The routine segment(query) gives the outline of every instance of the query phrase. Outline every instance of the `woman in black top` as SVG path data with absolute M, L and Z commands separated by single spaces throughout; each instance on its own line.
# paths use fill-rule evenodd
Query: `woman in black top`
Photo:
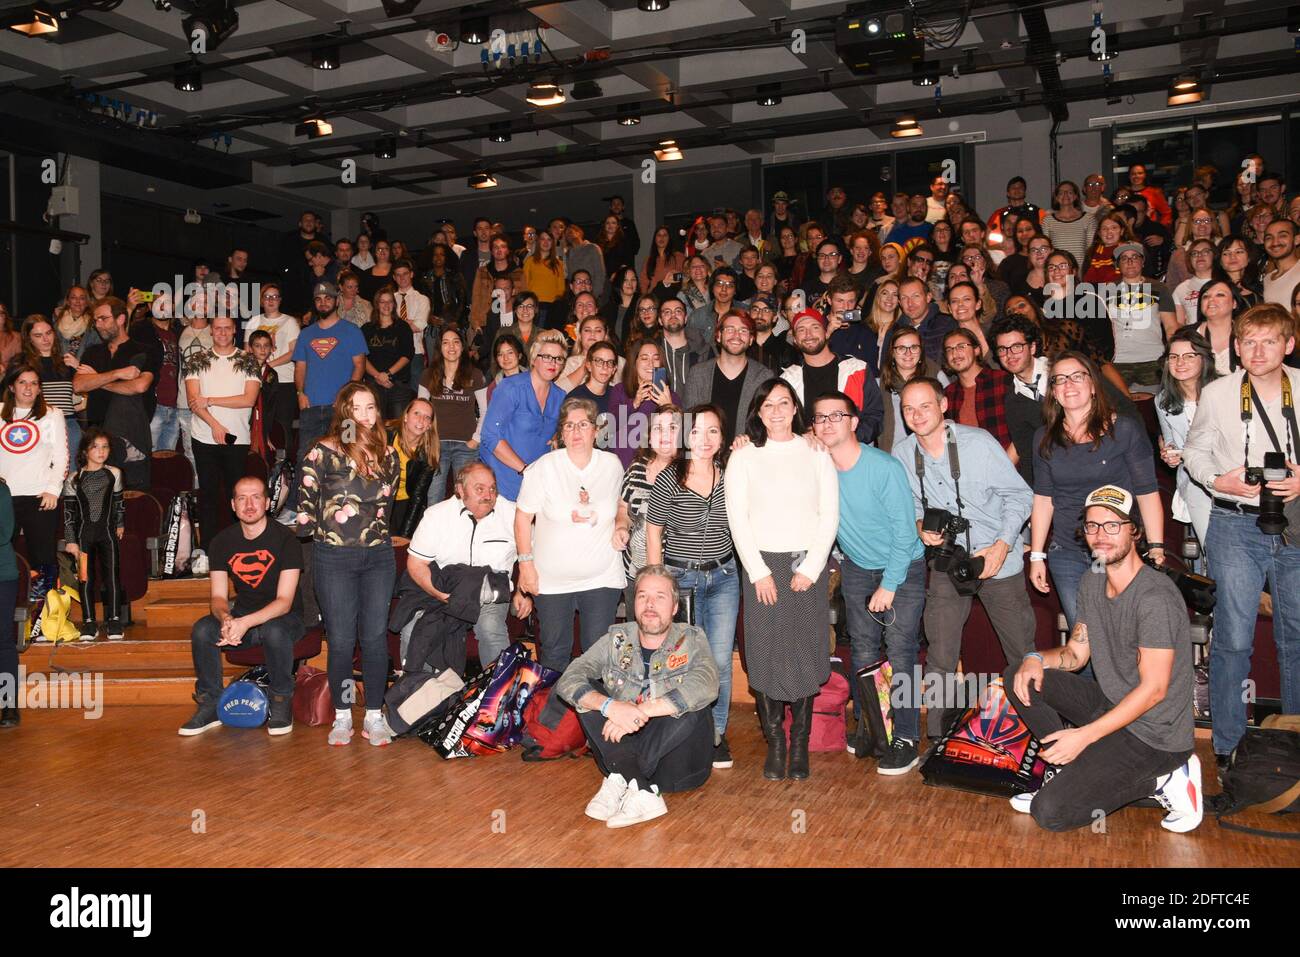
M 373 317 L 361 330 L 369 351 L 365 359 L 366 381 L 372 385 L 380 399 L 381 413 L 385 418 L 395 418 L 415 393 L 406 382 L 408 368 L 414 356 L 413 334 L 409 325 L 397 319 L 395 298 L 391 287 L 384 287 L 375 295 Z
M 80 443 L 81 429 L 77 411 L 78 397 L 72 386 L 72 380 L 80 363 L 74 355 L 62 351 L 61 343 L 52 323 L 42 315 L 30 315 L 21 326 L 22 351 L 10 364 L 11 369 L 25 364 L 37 370 L 41 384 L 41 393 L 50 407 L 58 409 L 63 413 L 69 456 L 69 469 L 73 468 L 76 452 Z
M 446 481 L 440 467 L 440 446 L 433 406 L 428 400 L 415 398 L 406 405 L 401 416 L 386 423 L 386 432 L 389 444 L 398 454 L 400 468 L 391 521 L 392 535 L 410 540 L 429 503 L 429 495 L 432 485 Z M 436 497 L 441 500 L 443 491 L 440 487 Z
M 458 258 L 453 250 L 442 244 L 435 244 L 430 251 L 431 261 L 429 268 L 421 273 L 420 278 L 428 292 L 430 300 L 430 318 L 437 317 L 445 325 L 459 322 L 464 313 L 467 294 L 464 278 L 457 267 Z
M 629 266 L 617 267 L 610 277 L 608 299 L 602 312 L 611 338 L 621 341 L 625 339 L 635 318 L 637 305 L 641 297 L 639 293 L 639 283 L 635 270 Z

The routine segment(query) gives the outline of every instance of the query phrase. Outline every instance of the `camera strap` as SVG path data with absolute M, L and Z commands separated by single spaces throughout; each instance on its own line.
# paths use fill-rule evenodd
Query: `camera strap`
M 945 425 L 950 473 L 954 482 L 958 518 L 962 516 L 963 506 L 961 498 L 959 481 L 961 472 L 955 431 L 949 424 Z M 918 436 L 914 452 L 914 466 L 921 492 L 922 509 L 929 509 L 928 501 L 925 492 L 925 474 L 924 453 Z M 965 533 L 967 552 L 971 550 L 969 526 Z
M 1276 451 L 1285 453 L 1288 461 L 1294 461 L 1292 439 L 1300 446 L 1300 426 L 1297 421 L 1289 375 L 1284 371 L 1282 377 L 1282 387 L 1281 394 L 1283 415 L 1287 423 L 1287 440 L 1285 450 L 1258 396 L 1251 387 L 1249 376 L 1244 374 L 1241 387 L 1241 419 L 1245 426 L 1245 464 L 1249 468 L 1250 424 L 1253 417 L 1253 411 L 1258 410 L 1261 421 Z

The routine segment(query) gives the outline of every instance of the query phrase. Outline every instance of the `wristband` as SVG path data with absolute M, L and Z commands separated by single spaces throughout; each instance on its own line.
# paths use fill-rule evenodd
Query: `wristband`
M 613 701 L 612 697 L 607 697 L 600 707 L 599 712 L 602 717 L 608 717 L 608 709 Z
M 1024 654 L 1022 662 L 1031 658 L 1037 658 L 1042 665 L 1044 661 L 1042 654 L 1035 651 Z
M 1148 550 L 1158 549 L 1163 551 L 1165 548 L 1164 542 L 1148 542 L 1147 544 Z
M 517 562 L 521 563 L 534 561 L 534 554 L 531 552 L 517 556 Z
M 1045 562 L 1047 558 L 1047 553 L 1039 551 L 1031 551 L 1029 555 L 1030 561 L 1040 561 Z

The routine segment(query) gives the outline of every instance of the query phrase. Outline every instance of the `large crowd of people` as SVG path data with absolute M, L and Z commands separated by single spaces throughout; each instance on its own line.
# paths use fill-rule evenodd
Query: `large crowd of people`
M 180 452 L 196 466 L 200 541 L 211 561 L 212 613 L 193 626 L 196 712 L 179 733 L 195 736 L 217 725 L 221 649 L 253 643 L 267 648 L 271 735 L 292 731 L 292 644 L 302 635 L 308 576 L 328 643 L 333 746 L 352 740 L 356 654 L 366 702 L 363 735 L 375 746 L 393 740 L 381 706 L 390 667 L 385 634 L 402 545 L 412 586 L 449 603 L 438 569 L 469 565 L 514 575 L 513 595 L 487 595 L 473 624 L 483 665 L 507 646 L 506 615 L 537 616 L 537 655 L 580 716 L 604 779 L 586 814 L 616 828 L 665 814 L 664 792 L 692 787 L 734 762 L 727 739 L 734 641 L 743 628 L 747 673 L 767 747 L 764 778 L 808 779 L 813 702 L 831 673 L 831 595 L 842 593 L 853 668 L 887 658 L 895 676 L 894 734 L 877 772 L 904 776 L 922 757 L 920 689 L 906 687 L 925 647 L 925 674 L 941 682 L 958 669 L 973 599 L 984 607 L 1007 659 L 1006 686 L 1056 772 L 1038 793 L 1012 802 L 1052 830 L 1088 824 L 1088 812 L 1154 795 L 1166 805 L 1165 828 L 1188 831 L 1200 821 L 1200 768 L 1191 747 L 1192 655 L 1185 605 L 1164 574 L 1166 529 L 1180 521 L 1199 544 L 1219 596 L 1210 661 L 1214 753 L 1221 767 L 1246 730 L 1245 696 L 1261 591 L 1271 591 L 1284 712 L 1300 714 L 1300 429 L 1296 425 L 1300 206 L 1259 156 L 1246 157 L 1224 209 L 1210 205 L 1216 169 L 1165 192 L 1137 162 L 1111 191 L 1103 173 L 1055 184 L 1045 208 L 1029 202 L 1023 177 L 1009 180 L 1004 202 L 986 218 L 940 175 L 921 193 L 854 197 L 832 186 L 824 210 L 802 210 L 781 190 L 766 210 L 712 210 L 679 232 L 658 226 L 646 249 L 618 196 L 599 224 L 474 222 L 462 243 L 453 222 L 438 222 L 426 244 L 400 242 L 368 214 L 359 235 L 330 241 L 317 214 L 306 211 L 268 264 L 232 249 L 220 271 L 197 262 L 184 298 L 118 287 L 104 269 L 19 326 L 0 308 L 0 344 L 7 364 L 0 419 L 0 605 L 13 597 L 12 535 L 22 531 L 36 598 L 56 580 L 60 536 L 85 580 L 84 640 L 96 640 L 95 594 L 103 592 L 108 639 L 123 637 L 117 587 L 123 492 L 148 489 L 153 452 Z M 1029 588 L 1057 594 L 1070 632 L 1060 649 L 1037 652 Z M 249 455 L 295 463 L 293 496 L 277 515 Z M 237 286 L 261 275 L 255 316 L 231 315 Z M 966 702 L 927 708 L 931 741 Z M 16 671 L 13 633 L 0 636 L 0 671 Z M 1173 479 L 1171 507 L 1160 496 L 1159 469 Z

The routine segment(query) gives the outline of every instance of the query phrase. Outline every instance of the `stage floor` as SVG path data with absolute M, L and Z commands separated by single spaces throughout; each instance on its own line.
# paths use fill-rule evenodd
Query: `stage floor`
M 1188 836 L 1163 831 L 1158 809 L 1127 808 L 1108 817 L 1105 832 L 1047 833 L 999 799 L 924 786 L 918 772 L 893 779 L 874 774 L 874 762 L 842 753 L 812 755 L 812 778 L 805 782 L 767 782 L 760 777 L 763 743 L 752 711 L 737 703 L 729 738 L 737 762 L 694 793 L 667 796 L 669 815 L 645 825 L 614 831 L 583 816 L 583 806 L 601 783 L 590 759 L 523 764 L 515 751 L 498 757 L 445 761 L 419 741 L 402 741 L 378 750 L 357 735 L 347 748 L 326 746 L 327 729 L 298 726 L 289 737 L 271 738 L 262 730 L 215 729 L 195 739 L 174 733 L 191 709 L 172 706 L 115 707 L 91 722 L 72 711 L 27 711 L 20 729 L 0 731 L 0 777 L 7 785 L 6 813 L 0 819 L 0 865 L 25 867 L 234 866 L 248 867 L 421 866 L 583 866 L 1148 867 L 1266 867 L 1300 865 L 1300 844 L 1223 831 L 1210 819 Z M 1295 830 L 1295 819 L 1248 815 L 1242 823 Z M 1213 768 L 1208 742 L 1197 741 L 1203 763 Z

